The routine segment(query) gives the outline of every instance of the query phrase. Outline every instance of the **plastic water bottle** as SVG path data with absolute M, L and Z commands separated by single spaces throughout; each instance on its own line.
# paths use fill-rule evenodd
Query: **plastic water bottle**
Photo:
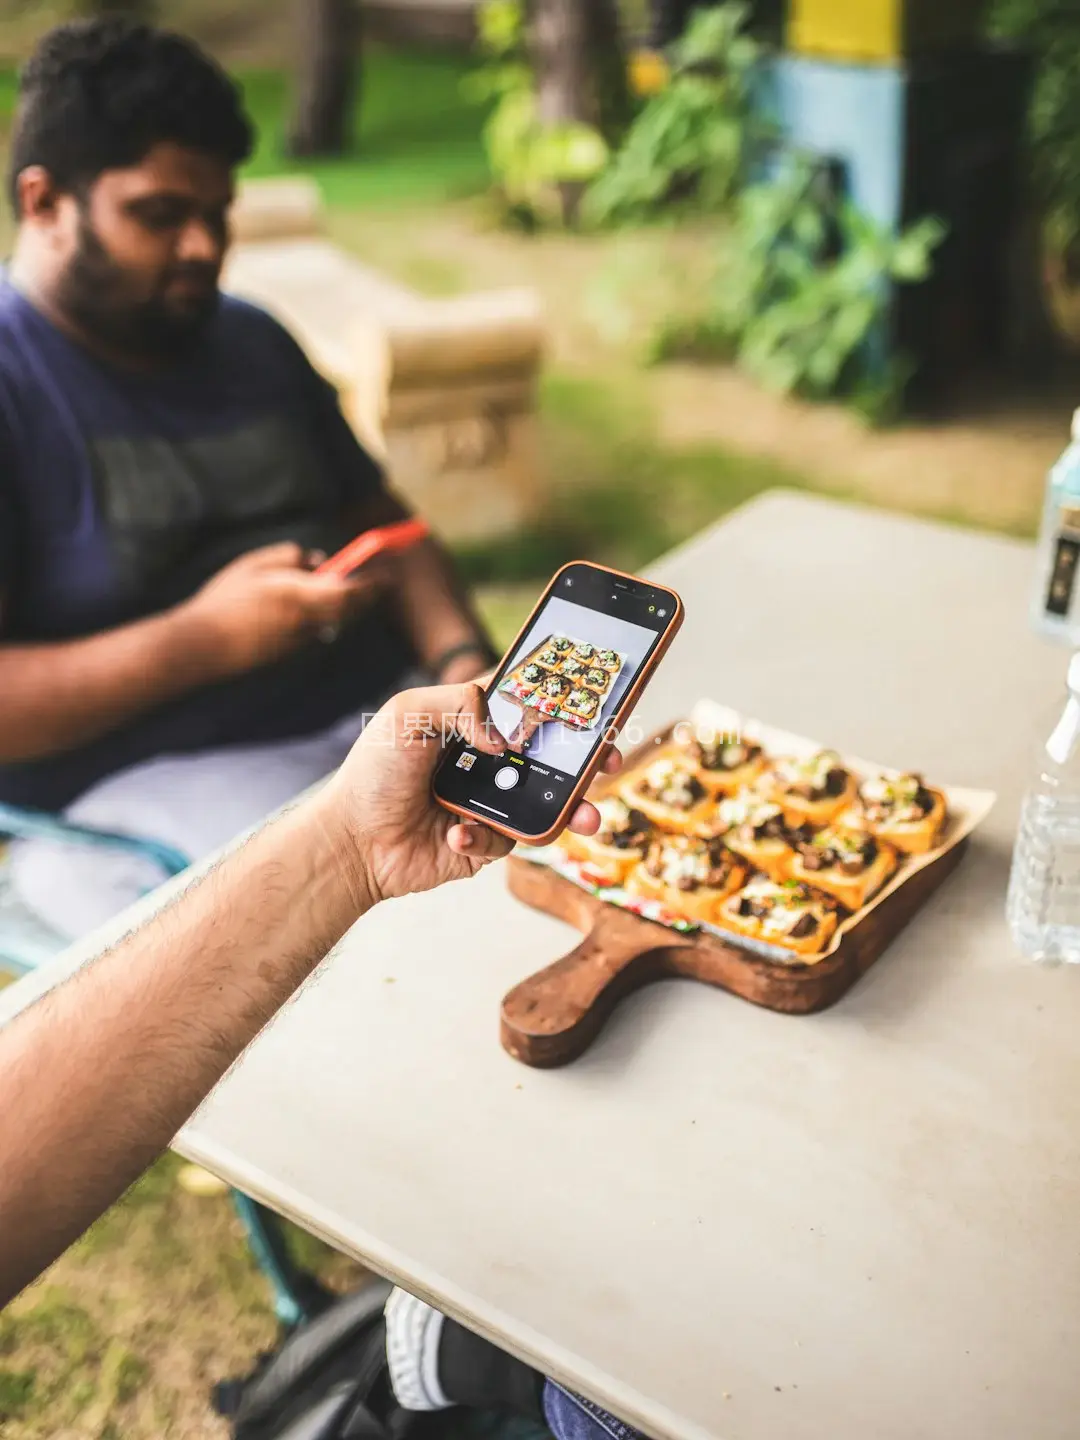
M 1037 774 L 1025 797 L 1008 890 L 1007 917 L 1014 940 L 1025 957 L 1035 961 L 1080 963 L 1080 653 L 1070 663 L 1068 674 L 1068 699 L 1056 726 L 1038 755 Z
M 1080 413 L 1079 409 L 1073 416 L 1072 441 L 1049 474 L 1039 545 L 1035 587 L 1032 603 L 1032 617 L 1035 628 L 1050 637 L 1080 648 Z

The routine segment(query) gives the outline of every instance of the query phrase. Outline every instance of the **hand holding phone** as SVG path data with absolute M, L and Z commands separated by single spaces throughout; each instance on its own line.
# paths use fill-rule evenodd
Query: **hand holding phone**
M 457 739 L 448 746 L 433 783 L 434 797 L 450 812 L 486 823 L 504 835 L 533 844 L 545 844 L 563 830 L 611 749 L 612 742 L 682 623 L 683 604 L 672 590 L 586 562 L 575 562 L 557 573 L 497 670 L 487 692 L 489 721 L 507 741 L 507 752 L 499 758 Z

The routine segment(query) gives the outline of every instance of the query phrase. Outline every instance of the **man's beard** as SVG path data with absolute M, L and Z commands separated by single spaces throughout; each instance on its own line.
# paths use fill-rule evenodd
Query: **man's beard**
M 180 359 L 195 347 L 218 308 L 217 267 L 196 263 L 179 264 L 165 277 L 190 276 L 207 282 L 206 296 L 183 307 L 169 304 L 163 293 L 135 299 L 129 274 L 110 256 L 84 213 L 80 220 L 78 248 L 61 278 L 56 297 L 58 308 L 88 336 L 115 352 L 137 359 L 165 361 Z

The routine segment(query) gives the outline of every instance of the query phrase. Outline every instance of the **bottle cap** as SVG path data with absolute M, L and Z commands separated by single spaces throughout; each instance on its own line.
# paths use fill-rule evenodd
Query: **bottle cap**
M 1069 665 L 1067 676 L 1067 685 L 1070 692 L 1080 699 L 1080 653 L 1076 653 L 1072 658 Z

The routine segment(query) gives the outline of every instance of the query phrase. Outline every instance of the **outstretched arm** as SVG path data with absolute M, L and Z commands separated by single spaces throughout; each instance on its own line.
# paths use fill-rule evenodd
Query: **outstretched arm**
M 340 772 L 322 790 L 266 827 L 151 921 L 33 1006 L 0 1033 L 0 1092 L 12 1100 L 0 1109 L 0 1306 L 27 1284 L 121 1193 L 166 1145 L 244 1049 L 354 922 L 379 900 L 470 876 L 509 850 L 509 842 L 480 825 L 457 822 L 430 799 L 430 779 L 439 754 L 439 743 L 406 728 L 420 715 L 448 716 L 474 746 L 498 754 L 504 742 L 483 730 L 484 701 L 476 685 L 405 693 L 378 715 Z M 599 817 L 585 805 L 573 822 L 582 831 L 595 831 Z

